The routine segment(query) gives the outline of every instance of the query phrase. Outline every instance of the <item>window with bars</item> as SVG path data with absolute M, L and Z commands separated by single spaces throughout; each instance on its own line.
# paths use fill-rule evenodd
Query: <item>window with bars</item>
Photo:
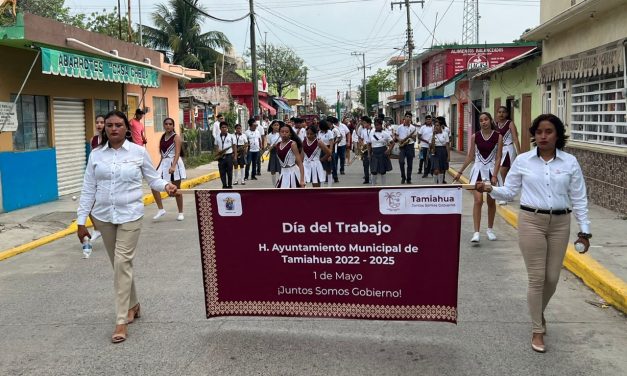
M 543 113 L 548 114 L 548 113 L 552 113 L 552 85 L 550 84 L 546 84 L 545 89 L 543 96 Z
M 571 136 L 572 140 L 616 146 L 627 147 L 627 138 L 626 101 L 623 93 L 624 83 L 622 72 L 621 73 L 573 81 L 571 92 Z
M 557 111 L 556 115 L 566 124 L 571 124 L 566 117 L 567 115 L 566 111 L 567 107 L 567 81 L 559 81 L 557 88 Z
M 157 97 L 153 97 L 153 105 L 154 109 L 153 116 L 154 128 L 156 132 L 160 132 L 164 131 L 163 124 L 164 119 L 168 117 L 168 102 L 167 98 Z
M 112 111 L 117 108 L 117 101 L 111 100 L 95 99 L 94 102 L 94 112 L 96 116 L 99 115 L 105 115 L 111 111 Z
M 25 95 L 21 95 L 17 101 L 16 105 L 16 109 L 18 121 L 18 128 L 13 134 L 13 146 L 15 151 L 22 151 L 35 150 L 49 147 L 49 120 L 48 97 L 44 96 Z M 15 101 L 16 95 L 11 95 L 11 102 Z

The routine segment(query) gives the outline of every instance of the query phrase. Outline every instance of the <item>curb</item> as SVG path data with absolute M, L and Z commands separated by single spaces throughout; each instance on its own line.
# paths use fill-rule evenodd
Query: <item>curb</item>
M 627 283 L 616 276 L 588 254 L 579 254 L 574 248 L 573 244 L 569 243 L 563 263 L 564 267 L 577 276 L 582 279 L 583 282 L 608 303 L 624 313 L 627 313 Z M 497 213 L 505 219 L 513 228 L 518 228 L 518 219 L 516 213 L 505 207 L 501 206 L 497 206 Z M 448 171 L 453 177 L 457 175 L 458 171 L 450 167 Z M 469 180 L 463 176 L 459 179 L 463 184 L 468 184 Z
M 41 246 L 52 242 L 69 235 L 76 233 L 77 229 L 76 221 L 74 220 L 67 228 L 22 245 L 0 252 L 0 261 L 4 260 L 17 255 L 34 249 Z M 219 172 L 211 172 L 210 174 L 204 175 L 182 182 L 181 189 L 188 189 L 215 179 L 219 178 Z M 143 197 L 143 202 L 145 206 L 155 203 L 152 194 L 148 194 Z M 168 197 L 166 193 L 162 193 L 162 198 Z M 91 226 L 89 218 L 86 225 Z

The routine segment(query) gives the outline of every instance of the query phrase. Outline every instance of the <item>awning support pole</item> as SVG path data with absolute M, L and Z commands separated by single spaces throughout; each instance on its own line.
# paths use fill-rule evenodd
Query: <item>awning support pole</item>
M 37 54 L 31 65 L 31 66 L 23 82 L 13 103 L 13 107 L 14 111 L 15 109 L 16 104 L 19 99 L 27 81 L 28 81 L 34 67 L 34 66 L 38 59 L 41 51 L 37 48 Z M 9 118 L 8 115 L 0 127 L 0 132 L 1 134 Z

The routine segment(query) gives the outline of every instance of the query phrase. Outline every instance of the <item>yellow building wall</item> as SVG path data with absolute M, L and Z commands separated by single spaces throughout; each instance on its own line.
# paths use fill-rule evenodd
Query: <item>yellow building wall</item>
M 541 0 L 540 15 L 540 23 L 543 23 L 551 19 L 561 13 L 565 11 L 571 7 L 571 0 Z M 577 0 L 577 4 L 583 1 L 584 0 Z
M 578 24 L 577 26 L 560 33 L 553 35 L 548 39 L 543 41 L 543 63 L 545 64 L 562 57 L 586 51 L 618 40 L 627 37 L 627 3 L 601 15 Z M 542 4 L 551 3 L 554 1 L 543 1 Z
M 141 87 L 133 85 L 127 85 L 127 95 L 134 95 L 139 97 L 140 107 L 146 107 L 151 109 L 144 117 L 142 121 L 145 126 L 146 137 L 148 141 L 146 147 L 155 166 L 160 162 L 159 140 L 163 133 L 161 130 L 157 131 L 153 116 L 155 109 L 153 101 L 153 97 L 163 97 L 168 99 L 168 116 L 174 119 L 176 123 L 179 121 L 179 107 L 178 100 L 179 96 L 178 87 L 178 79 L 173 77 L 165 76 L 161 74 L 161 86 L 158 88 L 148 88 L 144 95 L 144 102 L 141 102 L 142 98 L 142 91 Z M 180 134 L 180 123 L 176 125 L 176 132 Z M 136 109 L 129 109 L 129 113 L 133 114 Z
M 49 97 L 49 116 L 50 127 L 49 132 L 50 146 L 54 147 L 54 125 L 52 99 L 56 97 L 85 99 L 86 132 L 86 141 L 90 140 L 94 133 L 94 115 L 93 99 L 117 100 L 121 104 L 122 92 L 122 84 L 74 78 L 70 78 L 45 74 L 41 73 L 41 56 L 34 66 L 31 74 L 22 92 L 23 95 L 41 95 Z M 0 56 L 4 57 L 0 65 L 0 101 L 9 102 L 12 94 L 17 94 L 36 55 L 37 51 L 4 46 L 0 46 Z M 13 151 L 13 132 L 1 132 L 0 137 L 0 151 Z

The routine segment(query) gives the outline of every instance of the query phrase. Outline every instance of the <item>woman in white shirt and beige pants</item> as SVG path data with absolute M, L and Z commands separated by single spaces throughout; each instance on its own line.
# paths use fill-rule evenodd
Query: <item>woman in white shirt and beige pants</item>
M 146 179 L 152 189 L 158 191 L 166 191 L 172 196 L 177 190 L 175 185 L 162 179 L 155 169 L 145 148 L 128 141 L 127 137 L 130 133 L 130 124 L 124 113 L 113 111 L 105 116 L 105 131 L 101 145 L 90 154 L 85 173 L 79 208 L 77 212 L 78 236 L 80 241 L 90 236 L 85 224 L 90 212 L 98 229 L 101 231 L 104 244 L 114 269 L 114 287 L 116 294 L 116 326 L 112 339 L 113 344 L 124 341 L 127 336 L 127 325 L 140 315 L 140 308 L 134 286 L 132 263 L 140 233 L 142 220 L 144 213 L 142 182 L 142 177 Z
M 486 186 L 483 182 L 476 182 L 476 188 L 481 192 L 488 192 L 494 199 L 510 201 L 521 191 L 519 219 L 518 220 L 519 244 L 526 265 L 528 276 L 528 304 L 533 326 L 531 346 L 534 351 L 545 353 L 544 335 L 547 331 L 543 313 L 556 289 L 570 234 L 570 213 L 572 208 L 580 228 L 577 243 L 583 243 L 583 252 L 588 251 L 591 236 L 587 205 L 586 187 L 581 169 L 575 157 L 562 150 L 566 143 L 565 126 L 556 115 L 544 114 L 535 119 L 530 129 L 536 148 L 520 155 L 515 160 L 503 187 Z

